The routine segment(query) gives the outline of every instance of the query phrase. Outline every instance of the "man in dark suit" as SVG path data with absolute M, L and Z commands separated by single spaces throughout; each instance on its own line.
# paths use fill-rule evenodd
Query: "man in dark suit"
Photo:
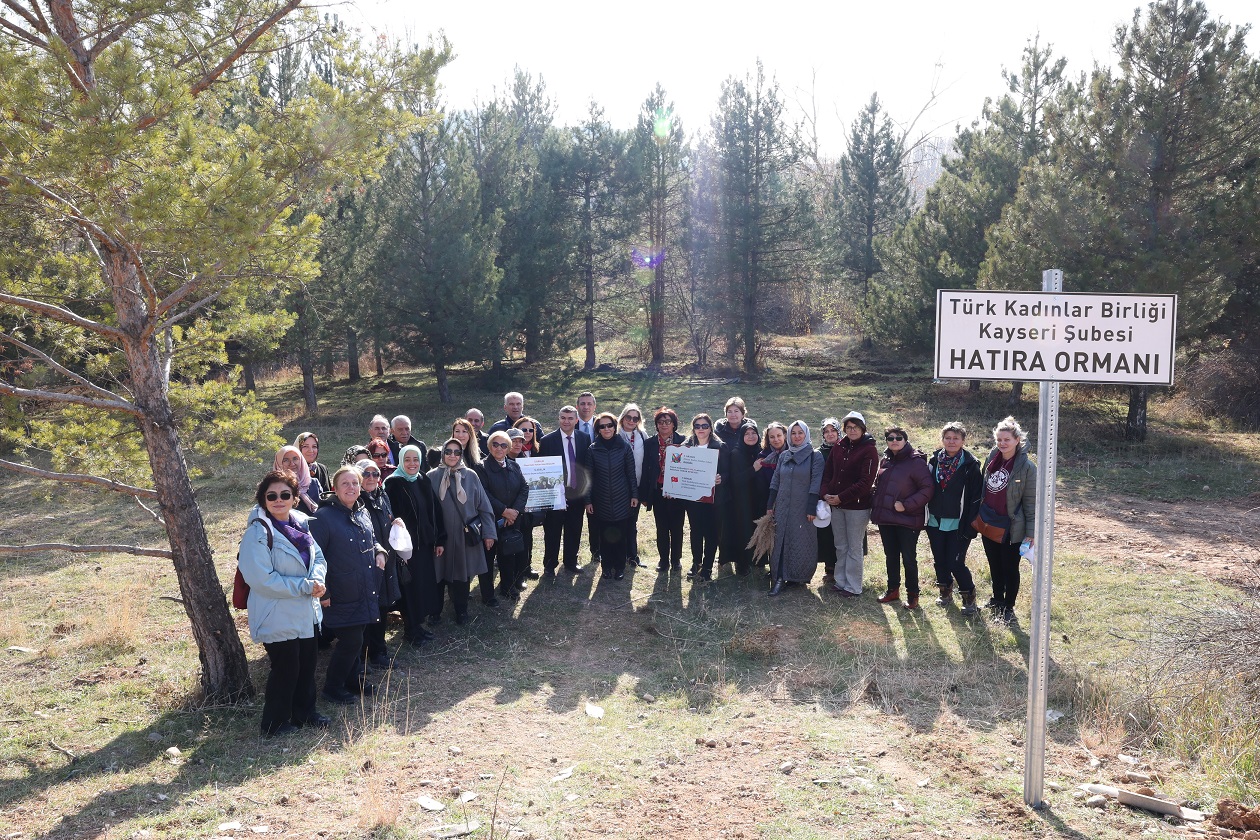
M 544 520 L 544 573 L 548 580 L 554 579 L 560 560 L 561 543 L 563 539 L 563 561 L 566 571 L 576 575 L 582 571 L 578 564 L 578 555 L 585 507 L 589 493 L 589 480 L 581 461 L 582 455 L 591 444 L 591 438 L 577 429 L 578 414 L 575 406 L 567 405 L 560 409 L 558 416 L 559 429 L 543 437 L 540 443 L 540 456 L 558 456 L 562 458 L 564 469 L 566 509 L 548 512 Z
M 484 430 L 485 420 L 483 412 L 479 409 L 474 407 L 469 409 L 466 413 L 465 417 L 473 426 L 476 434 L 479 446 L 479 450 L 483 455 L 488 454 L 488 433 Z

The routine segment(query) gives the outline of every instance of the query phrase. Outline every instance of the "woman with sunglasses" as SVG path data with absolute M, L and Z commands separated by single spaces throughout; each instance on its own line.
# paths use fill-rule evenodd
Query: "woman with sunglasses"
M 385 633 L 388 614 L 402 598 L 401 586 L 399 578 L 399 558 L 389 543 L 390 530 L 395 523 L 404 524 L 402 520 L 394 517 L 391 504 L 383 486 L 382 469 L 365 457 L 354 464 L 362 476 L 360 499 L 371 520 L 376 542 L 387 550 L 386 564 L 380 575 L 378 588 L 380 621 L 367 626 L 364 633 L 365 657 L 370 667 L 376 670 L 387 670 L 392 667 L 385 640 Z
M 434 557 L 443 553 L 448 538 L 438 511 L 436 498 L 428 481 L 421 480 L 421 452 L 418 446 L 408 445 L 399 450 L 400 466 L 385 478 L 385 489 L 395 516 L 401 518 L 406 525 L 413 544 L 413 556 L 406 563 L 410 580 L 401 586 L 405 608 L 404 625 L 407 640 L 417 647 L 433 635 L 422 626 L 426 616 L 435 622 L 440 621 L 441 603 L 436 583 Z
M 707 498 L 697 501 L 685 501 L 685 508 L 690 528 L 690 538 L 692 565 L 687 579 L 697 579 L 703 582 L 711 581 L 714 562 L 718 546 L 719 527 L 718 512 L 725 498 L 725 490 L 722 485 L 730 469 L 730 452 L 712 433 L 713 423 L 709 413 L 699 413 L 692 419 L 692 433 L 682 445 L 690 447 L 704 447 L 718 451 L 718 464 L 713 491 Z
M 887 588 L 878 601 L 885 604 L 899 601 L 902 566 L 905 571 L 906 609 L 918 609 L 919 587 L 917 556 L 918 536 L 925 527 L 927 506 L 934 494 L 935 484 L 924 453 L 910 445 L 906 429 L 894 425 L 885 431 L 887 447 L 879 464 L 873 489 L 871 521 L 878 527 L 886 558 Z
M 663 406 L 654 412 L 653 423 L 656 433 L 644 440 L 643 468 L 640 480 L 639 498 L 643 506 L 652 511 L 655 525 L 658 554 L 658 571 L 681 571 L 682 540 L 685 511 L 684 502 L 669 497 L 664 491 L 663 483 L 667 448 L 684 444 L 684 437 L 678 433 L 679 418 L 672 409 Z
M 250 512 L 238 552 L 238 568 L 249 587 L 248 616 L 251 639 L 264 645 L 270 664 L 260 728 L 264 736 L 290 734 L 300 726 L 328 727 L 329 719 L 317 712 L 315 681 L 317 650 L 315 627 L 321 620 L 320 598 L 325 594 L 326 563 L 322 550 L 310 535 L 307 516 L 295 510 L 299 485 L 293 471 L 272 469 L 256 486 L 256 506 Z
M 500 430 L 491 433 L 488 439 L 488 454 L 482 463 L 484 479 L 483 483 L 495 518 L 499 541 L 491 547 L 487 561 L 490 568 L 497 562 L 500 576 L 499 594 L 510 600 L 517 599 L 528 565 L 528 560 L 523 550 L 508 554 L 502 552 L 502 543 L 505 529 L 519 529 L 525 526 L 524 514 L 529 489 L 518 465 L 508 456 L 512 443 L 507 432 Z
M 437 498 L 448 539 L 445 552 L 435 562 L 435 572 L 439 590 L 448 590 L 455 615 L 456 624 L 463 625 L 467 622 L 470 584 L 473 577 L 478 576 L 483 603 L 495 603 L 493 580 L 493 566 L 488 565 L 486 553 L 498 539 L 494 515 L 486 493 L 477 474 L 464 464 L 464 448 L 454 436 L 442 445 L 440 465 L 427 475 Z
M 626 439 L 619 435 L 617 417 L 608 411 L 594 417 L 595 440 L 581 457 L 589 478 L 589 499 L 586 510 L 599 530 L 600 562 L 604 577 L 619 581 L 624 578 L 632 513 L 638 505 L 638 484 L 636 479 L 633 453 Z
M 777 460 L 767 502 L 767 511 L 774 519 L 774 545 L 770 559 L 773 584 L 768 594 L 776 597 L 786 585 L 809 583 L 817 568 L 817 539 L 813 522 L 817 508 L 823 472 L 822 456 L 812 448 L 810 429 L 803 421 L 797 420 L 788 425 L 788 446 Z
M 645 438 L 641 430 L 642 412 L 636 403 L 626 403 L 618 419 L 619 434 L 629 445 L 634 459 L 636 488 L 640 486 L 643 474 Z M 627 564 L 634 567 L 640 567 L 644 565 L 641 561 L 638 546 L 638 534 L 637 523 L 642 504 L 632 508 L 627 546 Z
M 537 423 L 533 418 L 523 416 L 514 423 L 513 427 L 522 431 L 521 447 L 514 457 L 521 458 L 538 457 L 540 444 L 536 437 Z

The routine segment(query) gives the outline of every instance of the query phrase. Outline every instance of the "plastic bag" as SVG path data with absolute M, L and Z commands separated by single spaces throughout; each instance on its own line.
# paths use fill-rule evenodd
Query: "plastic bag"
M 405 525 L 399 521 L 395 521 L 391 528 L 389 539 L 389 544 L 396 552 L 401 559 L 405 561 L 409 560 L 412 556 L 414 548 L 410 535 Z
M 813 523 L 816 528 L 830 527 L 832 512 L 831 506 L 823 500 L 819 500 L 816 505 L 815 516 Z

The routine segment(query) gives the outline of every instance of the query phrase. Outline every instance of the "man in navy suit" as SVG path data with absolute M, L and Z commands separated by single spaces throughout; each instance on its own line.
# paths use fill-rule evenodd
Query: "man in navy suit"
M 575 428 L 579 419 L 575 406 L 567 405 L 560 409 L 558 416 L 559 429 L 541 438 L 539 456 L 558 456 L 562 458 L 564 469 L 566 509 L 548 512 L 544 521 L 544 573 L 547 579 L 554 579 L 560 560 L 560 549 L 563 538 L 563 561 L 566 571 L 576 575 L 582 571 L 578 564 L 578 554 L 585 508 L 589 493 L 589 480 L 581 463 L 582 455 L 591 444 L 591 438 Z

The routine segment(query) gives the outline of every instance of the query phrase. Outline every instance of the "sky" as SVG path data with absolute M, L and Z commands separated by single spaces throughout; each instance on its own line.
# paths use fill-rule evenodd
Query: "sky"
M 978 118 L 985 98 L 1003 94 L 1002 69 L 1019 70 L 1025 45 L 1033 36 L 1051 45 L 1055 55 L 1067 57 L 1069 78 L 1113 60 L 1112 44 L 1116 27 L 1132 20 L 1136 0 L 1060 0 L 1041 4 L 968 0 L 958 3 L 780 0 L 776 3 L 641 0 L 635 3 L 583 3 L 555 0 L 532 4 L 494 0 L 423 3 L 412 0 L 353 0 L 329 9 L 354 25 L 419 44 L 442 30 L 452 45 L 457 58 L 438 74 L 447 108 L 459 110 L 489 99 L 509 85 L 516 66 L 543 80 L 557 109 L 557 124 L 570 126 L 584 119 L 593 98 L 614 128 L 633 127 L 643 102 L 659 81 L 689 135 L 707 127 L 725 79 L 754 73 L 757 59 L 779 84 L 791 121 L 815 113 L 822 153 L 835 158 L 843 153 L 846 129 L 875 92 L 888 113 L 911 136 L 952 136 L 955 126 Z M 1208 0 L 1209 15 L 1236 26 L 1260 17 L 1254 0 Z M 1256 55 L 1260 33 L 1248 38 L 1249 51 Z

